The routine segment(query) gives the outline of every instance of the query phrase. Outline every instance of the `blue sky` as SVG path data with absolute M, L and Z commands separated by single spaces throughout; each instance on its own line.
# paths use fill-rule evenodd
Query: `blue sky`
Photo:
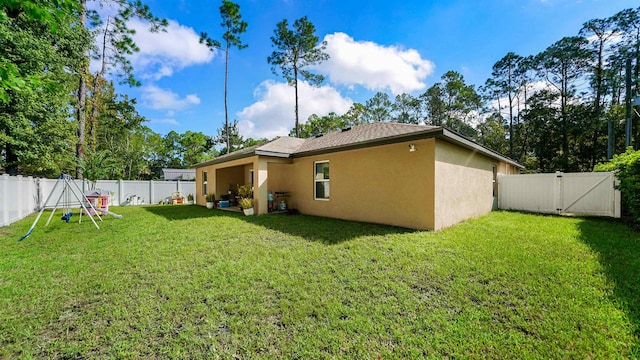
M 272 51 L 270 38 L 277 22 L 285 18 L 291 22 L 306 15 L 316 27 L 316 36 L 326 40 L 331 58 L 314 70 L 327 78 L 319 89 L 300 84 L 300 120 L 304 122 L 311 113 L 323 115 L 331 111 L 345 113 L 353 102 L 364 102 L 379 90 L 393 96 L 405 92 L 418 96 L 449 70 L 461 72 L 468 84 L 482 85 L 490 74 L 492 65 L 510 51 L 523 55 L 536 54 L 563 37 L 576 35 L 586 20 L 608 17 L 623 9 L 638 6 L 637 0 L 507 0 L 377 1 L 322 0 L 314 1 L 286 0 L 240 0 L 241 14 L 249 26 L 242 39 L 249 47 L 241 51 L 234 49 L 230 52 L 229 117 L 239 120 L 241 136 L 257 138 L 286 135 L 294 124 L 294 90 L 280 77 L 273 74 L 266 60 Z M 138 99 L 138 111 L 149 120 L 148 126 L 162 135 L 172 130 L 182 133 L 188 129 L 214 135 L 224 122 L 224 60 L 222 52 L 212 53 L 198 43 L 198 34 L 203 31 L 221 40 L 219 1 L 183 0 L 172 1 L 146 0 L 154 14 L 170 20 L 167 33 L 149 34 L 142 24 L 134 22 L 129 25 L 137 30 L 135 39 L 142 51 L 132 58 L 136 73 L 143 85 L 135 89 L 119 86 L 117 90 Z

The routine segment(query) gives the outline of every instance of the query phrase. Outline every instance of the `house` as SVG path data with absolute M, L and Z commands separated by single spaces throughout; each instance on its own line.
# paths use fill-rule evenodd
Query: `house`
M 521 165 L 442 127 L 381 122 L 356 126 L 308 139 L 281 137 L 266 143 L 221 156 L 196 165 L 196 203 L 205 206 L 205 194 L 214 193 L 218 199 L 234 185 L 249 183 L 254 184 L 254 212 L 267 215 L 269 207 L 268 199 L 269 193 L 283 193 L 288 207 L 297 209 L 304 214 L 391 225 L 415 229 L 436 230 L 448 227 L 469 218 L 480 216 L 491 211 L 496 203 L 498 173 L 512 174 L 520 171 Z

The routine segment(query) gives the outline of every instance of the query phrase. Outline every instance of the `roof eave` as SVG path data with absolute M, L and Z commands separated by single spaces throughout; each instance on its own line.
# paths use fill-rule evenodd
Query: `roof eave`
M 285 153 L 269 151 L 257 150 L 255 151 L 255 155 L 264 156 L 274 157 L 283 158 L 290 158 L 291 156 L 291 154 L 289 153 Z
M 443 129 L 442 136 L 451 142 L 469 149 L 477 151 L 489 156 L 510 164 L 524 170 L 525 167 L 517 162 L 502 155 L 496 152 L 474 142 L 468 139 L 463 136 L 449 130 Z
M 254 150 L 249 152 L 243 153 L 232 153 L 228 155 L 230 156 L 220 157 L 216 158 L 199 163 L 195 165 L 195 168 L 200 168 L 206 166 L 218 164 L 234 160 L 250 157 L 256 155 L 256 151 Z

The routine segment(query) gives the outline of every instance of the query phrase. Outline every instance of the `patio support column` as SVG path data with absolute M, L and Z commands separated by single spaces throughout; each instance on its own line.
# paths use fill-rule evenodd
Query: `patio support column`
M 254 207 L 258 215 L 268 213 L 268 204 L 267 200 L 268 192 L 267 186 L 268 170 L 268 163 L 266 159 L 262 159 L 258 158 L 254 163 L 254 200 L 255 204 Z

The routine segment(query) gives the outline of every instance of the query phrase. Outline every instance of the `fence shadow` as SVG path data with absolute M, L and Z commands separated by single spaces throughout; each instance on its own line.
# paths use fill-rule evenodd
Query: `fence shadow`
M 613 295 L 623 307 L 629 318 L 635 326 L 634 331 L 636 339 L 635 349 L 631 350 L 637 355 L 640 350 L 640 234 L 621 222 L 612 225 L 612 220 L 598 219 L 586 219 L 579 224 L 582 241 L 590 246 L 593 251 L 597 252 L 604 272 L 607 277 L 614 285 Z

